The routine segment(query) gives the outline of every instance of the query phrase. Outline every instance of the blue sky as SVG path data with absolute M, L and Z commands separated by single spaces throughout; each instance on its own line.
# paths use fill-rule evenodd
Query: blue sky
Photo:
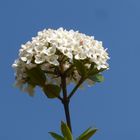
M 26 42 L 39 31 L 45 28 L 54 28 L 63 27 L 67 29 L 71 29 L 78 30 L 89 35 L 94 35 L 97 40 L 102 40 L 106 49 L 107 47 L 111 58 L 109 62 L 110 66 L 110 70 L 104 73 L 105 78 L 105 82 L 90 88 L 87 87 L 83 90 L 79 90 L 71 101 L 71 116 L 74 136 L 79 135 L 84 130 L 90 126 L 95 126 L 100 129 L 93 139 L 100 140 L 140 140 L 140 90 L 139 85 L 140 73 L 140 54 L 139 56 L 140 48 L 140 0 L 58 0 L 0 0 L 0 45 L 1 49 L 0 54 L 1 71 L 0 90 L 0 140 L 51 140 L 51 138 L 47 132 L 52 130 L 59 132 L 60 121 L 65 119 L 62 105 L 56 100 L 49 100 L 38 89 L 35 97 L 31 98 L 26 94 L 13 87 L 14 81 L 14 72 L 11 65 L 16 58 L 21 44 Z

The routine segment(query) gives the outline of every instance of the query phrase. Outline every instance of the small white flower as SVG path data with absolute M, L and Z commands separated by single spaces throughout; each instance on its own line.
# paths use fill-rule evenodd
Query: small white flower
M 38 54 L 36 55 L 35 56 L 35 62 L 36 64 L 40 64 L 44 62 L 45 60 L 45 55 L 43 54 Z
M 89 69 L 91 66 L 91 64 L 85 64 L 85 68 L 86 67 Z
M 66 70 L 70 67 L 70 63 L 68 63 L 67 60 L 64 64 L 64 70 Z
M 49 48 L 43 51 L 45 55 L 46 54 L 48 56 L 50 56 L 55 55 L 56 49 L 54 46 L 53 47 L 49 47 Z
M 79 60 L 83 60 L 87 58 L 85 53 L 81 52 L 83 53 L 79 53 L 75 55 L 75 59 Z
M 30 63 L 32 60 L 33 55 L 29 53 L 25 52 L 20 55 L 20 59 L 28 64 L 30 64 Z
M 36 53 L 40 53 L 46 49 L 45 46 L 41 46 L 39 43 L 37 46 L 37 43 L 35 47 L 34 45 L 34 49 Z
M 58 59 L 57 61 L 58 57 L 57 55 L 52 55 L 54 56 L 48 56 L 46 60 L 51 64 L 52 64 L 56 66 L 60 65 L 59 64 Z
M 73 57 L 72 51 L 68 48 L 62 47 L 58 49 L 66 56 L 70 59 L 74 58 Z

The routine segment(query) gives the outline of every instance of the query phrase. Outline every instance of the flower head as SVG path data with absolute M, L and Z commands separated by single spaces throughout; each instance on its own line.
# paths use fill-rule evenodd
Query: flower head
M 61 87 L 60 77 L 64 73 L 67 77 L 67 85 L 71 82 L 77 83 L 81 77 L 87 79 L 92 75 L 100 72 L 109 68 L 107 61 L 109 58 L 108 54 L 102 45 L 102 42 L 95 40 L 93 36 L 88 36 L 82 33 L 76 32 L 72 30 L 68 31 L 63 29 L 64 28 L 60 28 L 56 30 L 51 29 L 40 31 L 37 36 L 32 38 L 32 41 L 28 41 L 26 44 L 22 45 L 19 51 L 19 58 L 14 62 L 13 67 L 15 68 L 16 82 L 21 85 L 28 84 L 26 90 L 31 92 L 33 88 L 37 85 L 42 87 L 48 83 L 54 83 Z M 31 70 L 34 69 L 34 71 Z

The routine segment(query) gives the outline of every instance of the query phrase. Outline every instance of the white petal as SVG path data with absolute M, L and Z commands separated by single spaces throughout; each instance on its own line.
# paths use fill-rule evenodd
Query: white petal
M 45 56 L 41 55 L 36 55 L 35 58 L 35 62 L 36 64 L 40 64 L 44 62 L 45 60 Z

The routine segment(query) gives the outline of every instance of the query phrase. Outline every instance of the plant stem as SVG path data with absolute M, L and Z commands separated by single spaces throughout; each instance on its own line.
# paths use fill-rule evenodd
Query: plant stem
M 78 83 L 73 89 L 69 95 L 68 97 L 69 101 L 70 99 L 74 94 L 81 84 L 84 82 L 83 78 L 81 78 Z
M 67 96 L 67 90 L 66 85 L 67 87 L 66 83 L 66 79 L 65 75 L 62 75 L 61 78 L 62 88 L 63 92 L 63 96 L 62 105 L 63 103 L 65 113 L 67 124 L 71 132 L 72 132 L 71 122 L 69 108 L 69 100 Z
M 64 107 L 65 113 L 67 124 L 71 132 L 72 132 L 71 122 L 69 108 L 69 102 L 65 102 L 63 103 Z

